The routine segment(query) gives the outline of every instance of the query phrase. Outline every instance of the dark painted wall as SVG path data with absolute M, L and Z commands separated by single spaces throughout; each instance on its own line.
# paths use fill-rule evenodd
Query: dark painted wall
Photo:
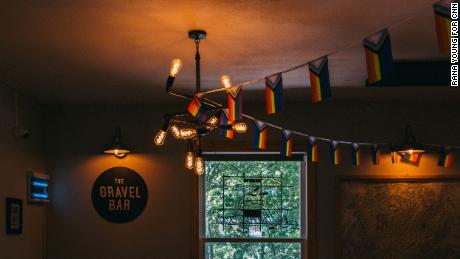
M 152 132 L 162 125 L 161 114 L 150 107 L 126 107 L 88 106 L 83 105 L 60 107 L 50 110 L 48 122 L 49 146 L 47 152 L 54 162 L 50 170 L 54 185 L 52 190 L 53 204 L 48 211 L 48 258 L 188 258 L 191 250 L 191 175 L 184 170 L 182 160 L 178 163 L 177 159 L 182 157 L 184 147 L 169 143 L 161 150 L 152 148 Z M 148 200 L 145 210 L 137 219 L 125 224 L 110 223 L 99 216 L 93 207 L 91 199 L 91 189 L 97 177 L 104 171 L 115 166 L 125 166 L 134 170 L 143 177 L 148 189 Z M 121 127 L 124 140 L 132 149 L 134 153 L 121 160 L 109 155 L 102 154 L 103 149 L 111 140 L 115 125 Z
M 46 152 L 52 162 L 50 169 L 54 185 L 52 192 L 53 201 L 47 212 L 48 258 L 189 258 L 191 249 L 191 217 L 192 203 L 191 192 L 192 176 L 183 167 L 184 146 L 170 136 L 162 149 L 152 146 L 152 136 L 162 124 L 162 112 L 184 110 L 186 103 L 171 102 L 170 106 L 162 104 L 113 106 L 91 105 L 70 105 L 49 107 L 46 120 L 47 138 Z M 399 142 L 405 124 L 411 124 L 421 143 L 460 144 L 457 134 L 460 129 L 459 116 L 460 108 L 458 91 L 446 88 L 374 89 L 351 89 L 335 91 L 335 98 L 328 102 L 312 105 L 303 91 L 287 100 L 287 113 L 267 117 L 263 115 L 265 107 L 262 99 L 256 98 L 246 101 L 244 109 L 250 113 L 293 130 L 305 131 L 315 135 L 355 141 Z M 383 155 L 381 166 L 371 166 L 368 150 L 363 148 L 363 165 L 356 168 L 351 165 L 349 146 L 345 146 L 343 152 L 343 166 L 332 166 L 328 164 L 327 146 L 321 143 L 318 169 L 317 224 L 318 258 L 334 258 L 336 237 L 335 181 L 337 176 L 351 174 L 383 174 L 394 178 L 422 174 L 439 175 L 459 173 L 460 161 L 452 170 L 436 167 L 436 155 L 426 154 L 418 167 L 405 164 L 393 165 L 387 153 Z M 143 214 L 131 223 L 120 225 L 109 223 L 98 216 L 92 206 L 90 193 L 92 185 L 99 174 L 112 166 L 127 166 L 137 171 L 146 181 L 149 191 L 149 200 Z M 124 141 L 131 146 L 135 153 L 122 160 L 101 153 L 104 147 L 110 140 L 114 126 L 122 126 Z M 247 146 L 249 134 L 231 141 L 212 136 L 204 140 L 208 150 L 242 150 L 240 144 Z M 278 148 L 279 132 L 271 129 L 269 144 Z M 298 143 L 306 140 L 295 137 L 293 142 Z
M 37 259 L 42 258 L 43 250 L 43 225 L 45 209 L 43 206 L 27 204 L 27 196 L 26 177 L 29 171 L 37 171 L 43 173 L 48 173 L 45 169 L 45 163 L 41 148 L 41 142 L 43 138 L 43 133 L 41 130 L 42 112 L 39 105 L 27 99 L 20 97 L 18 104 L 20 126 L 26 128 L 31 132 L 31 136 L 27 139 L 16 138 L 13 134 L 13 130 L 16 124 L 15 119 L 15 93 L 5 88 L 0 88 L 0 149 L 2 153 L 0 156 L 0 258 L 8 258 Z M 5 197 L 19 198 L 23 200 L 23 233 L 19 235 L 6 235 L 5 222 Z

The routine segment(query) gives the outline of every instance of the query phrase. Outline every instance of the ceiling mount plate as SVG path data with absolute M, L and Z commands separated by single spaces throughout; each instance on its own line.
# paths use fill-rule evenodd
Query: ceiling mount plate
M 200 30 L 192 30 L 188 32 L 189 38 L 193 39 L 194 40 L 200 40 L 205 39 L 207 34 L 206 31 Z

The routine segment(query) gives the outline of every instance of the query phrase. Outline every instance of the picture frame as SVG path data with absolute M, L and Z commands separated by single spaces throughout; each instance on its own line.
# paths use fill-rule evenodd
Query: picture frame
M 460 222 L 456 219 L 460 209 L 460 175 L 415 175 L 400 177 L 389 175 L 348 175 L 336 177 L 336 222 L 337 230 L 336 249 L 338 258 L 366 258 L 371 257 L 380 258 L 384 254 L 390 257 L 400 255 L 404 258 L 411 254 L 417 257 L 423 257 L 423 253 L 430 253 L 429 257 L 435 254 L 443 258 L 454 258 L 451 256 L 460 254 L 460 248 L 451 249 L 453 243 L 457 242 L 457 234 L 460 230 Z M 432 237 L 441 232 L 443 237 L 433 244 Z M 430 250 L 424 252 L 423 247 L 429 247 L 425 244 L 429 244 Z M 448 229 L 443 228 L 443 225 L 449 225 Z M 370 250 L 369 247 L 380 248 Z M 418 242 L 411 243 L 414 239 Z
M 11 235 L 17 235 L 22 234 L 23 228 L 23 200 L 21 199 L 7 197 L 6 200 L 5 204 L 6 218 L 6 234 Z
M 36 172 L 30 172 L 27 178 L 27 186 L 28 194 L 27 201 L 31 204 L 41 204 L 48 203 L 50 200 L 48 192 L 49 186 L 49 176 L 45 174 Z

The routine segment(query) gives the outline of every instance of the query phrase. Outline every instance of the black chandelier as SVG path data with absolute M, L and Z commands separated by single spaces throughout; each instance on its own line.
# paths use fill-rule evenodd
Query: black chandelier
M 194 116 L 188 111 L 166 114 L 164 116 L 164 123 L 162 127 L 155 136 L 153 142 L 158 146 L 162 146 L 169 131 L 174 138 L 187 141 L 187 148 L 185 158 L 185 167 L 197 175 L 203 174 L 205 170 L 204 160 L 202 154 L 202 143 L 201 138 L 216 129 L 233 130 L 238 133 L 245 133 L 247 129 L 246 123 L 240 122 L 220 123 L 220 116 L 225 108 L 222 104 L 200 95 L 201 91 L 200 52 L 199 53 L 200 42 L 206 38 L 207 33 L 202 30 L 193 30 L 188 33 L 190 39 L 194 40 L 196 48 L 195 58 L 196 68 L 195 95 L 186 94 L 173 89 L 174 80 L 179 73 L 183 65 L 181 59 L 173 59 L 171 63 L 169 75 L 166 84 L 166 91 L 169 95 L 186 99 L 191 100 L 198 95 L 204 110 L 203 114 L 198 118 Z M 221 85 L 227 89 L 232 88 L 231 78 L 227 75 L 223 75 L 220 79 Z

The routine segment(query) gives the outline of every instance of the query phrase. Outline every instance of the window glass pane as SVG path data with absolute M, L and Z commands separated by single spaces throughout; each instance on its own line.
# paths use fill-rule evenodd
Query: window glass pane
M 206 161 L 206 168 L 205 183 L 206 237 L 249 238 L 285 238 L 300 237 L 300 161 Z
M 301 259 L 301 248 L 300 243 L 239 243 L 233 242 L 231 243 L 206 243 L 205 252 L 205 258 L 208 259 L 261 259 Z

